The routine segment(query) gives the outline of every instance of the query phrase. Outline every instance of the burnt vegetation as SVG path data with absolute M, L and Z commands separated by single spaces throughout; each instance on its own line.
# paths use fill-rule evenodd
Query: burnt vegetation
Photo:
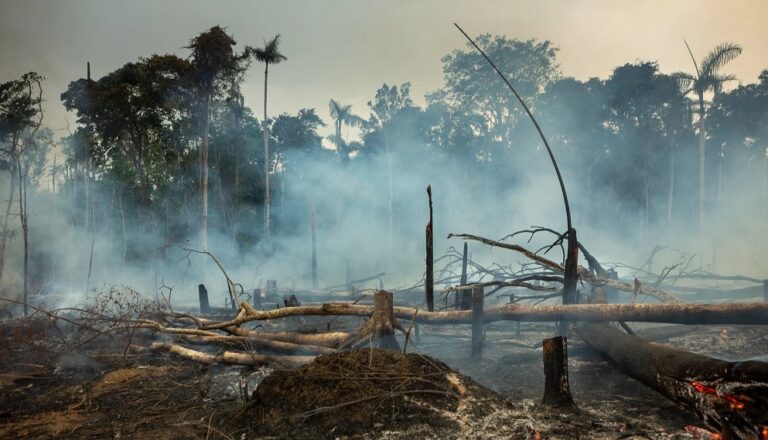
M 291 63 L 278 34 L 259 47 L 240 45 L 224 27 L 215 26 L 192 38 L 179 54 L 148 55 L 105 74 L 71 80 L 59 100 L 77 119 L 62 138 L 43 124 L 45 78 L 34 71 L 0 85 L 0 165 L 3 195 L 0 223 L 0 437 L 312 438 L 645 438 L 768 439 L 768 273 L 719 274 L 715 262 L 655 243 L 680 238 L 726 248 L 717 233 L 737 208 L 764 241 L 768 188 L 768 69 L 753 83 L 735 83 L 727 64 L 743 52 L 737 44 L 721 43 L 699 61 L 687 42 L 680 44 L 692 60 L 692 72 L 665 73 L 655 61 L 638 61 L 616 67 L 608 78 L 582 81 L 562 74 L 553 42 L 481 34 L 467 45 L 442 57 L 444 85 L 416 105 L 409 83 L 381 86 L 367 104 L 369 114 L 329 97 L 328 116 L 314 108 L 270 116 L 267 89 Z M 544 227 L 502 221 L 505 236 L 495 240 L 477 211 L 527 211 L 530 201 L 551 202 L 552 164 L 566 210 Z M 253 63 L 264 63 L 262 118 L 246 105 L 243 89 Z M 609 262 L 599 237 L 632 236 L 626 258 Z M 760 248 L 736 258 L 761 259 Z M 121 285 L 112 274 L 141 279 Z M 377 266 L 362 276 L 352 268 Z

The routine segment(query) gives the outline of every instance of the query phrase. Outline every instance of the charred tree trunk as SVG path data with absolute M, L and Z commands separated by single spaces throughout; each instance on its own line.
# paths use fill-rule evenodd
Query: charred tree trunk
M 563 337 L 556 337 L 543 340 L 543 355 L 545 378 L 545 391 L 542 403 L 549 406 L 572 406 L 574 403 L 570 391 L 568 371 L 567 344 L 567 338 Z
M 316 241 L 316 212 L 313 206 L 311 213 L 311 265 L 312 285 L 313 289 L 319 289 L 318 276 L 317 260 Z
M 483 335 L 484 311 L 484 289 L 480 287 L 472 289 L 472 336 L 471 343 L 472 347 L 471 352 L 472 357 L 482 357 Z
M 580 336 L 584 341 L 602 354 L 615 368 L 658 392 L 699 417 L 711 428 L 721 431 L 726 439 L 733 436 L 748 439 L 762 437 L 768 424 L 768 363 L 755 361 L 730 362 L 686 352 L 661 345 L 648 343 L 639 338 L 620 331 L 605 323 L 579 323 L 577 328 Z
M 465 285 L 467 282 L 467 271 L 468 249 L 468 243 L 464 241 L 462 260 L 462 269 L 460 279 L 460 285 Z M 468 310 L 471 306 L 471 291 L 467 290 L 462 290 L 460 293 L 460 303 L 458 309 L 463 310 Z
M 433 215 L 432 198 L 431 185 L 428 185 L 427 190 L 429 205 L 429 221 L 426 227 L 426 264 L 425 287 L 427 308 L 430 312 L 434 311 L 434 277 L 433 266 L 434 262 L 433 257 Z
M 564 270 L 564 286 L 562 302 L 565 305 L 577 303 L 578 262 L 578 246 L 576 230 L 571 227 L 568 231 L 568 237 L 567 253 Z M 570 324 L 568 321 L 561 321 L 559 325 L 559 336 L 566 336 L 568 332 Z
M 206 314 L 210 313 L 210 308 L 207 289 L 203 284 L 199 284 L 198 289 L 199 296 L 200 312 L 202 314 Z

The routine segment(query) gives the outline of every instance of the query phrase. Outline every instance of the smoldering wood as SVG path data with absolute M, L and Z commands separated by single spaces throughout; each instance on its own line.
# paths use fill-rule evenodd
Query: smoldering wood
M 484 304 L 484 289 L 481 287 L 477 287 L 472 290 L 472 325 L 471 348 L 471 355 L 476 358 L 482 356 L 483 340 L 483 334 L 484 312 L 483 308 Z
M 561 407 L 566 406 L 571 406 L 574 404 L 570 390 L 568 370 L 567 341 L 566 337 L 559 336 L 554 338 L 544 339 L 542 348 L 545 378 L 545 390 L 542 402 L 544 405 Z
M 696 415 L 711 428 L 742 438 L 760 438 L 762 428 L 768 425 L 768 363 L 756 361 L 732 362 L 686 352 L 658 344 L 650 344 L 637 337 L 624 333 L 605 323 L 580 322 L 577 326 L 578 335 L 588 344 L 603 355 L 615 368 L 655 390 Z

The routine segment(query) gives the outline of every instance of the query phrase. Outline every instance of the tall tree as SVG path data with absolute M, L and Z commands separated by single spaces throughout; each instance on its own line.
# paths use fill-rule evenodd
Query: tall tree
M 413 102 L 410 96 L 410 83 L 406 82 L 401 85 L 399 89 L 396 85 L 390 87 L 385 83 L 377 91 L 374 100 L 367 103 L 372 112 L 369 125 L 380 128 L 382 132 L 387 161 L 388 179 L 388 217 L 387 242 L 390 248 L 393 242 L 394 220 L 394 208 L 395 198 L 394 191 L 393 160 L 391 144 L 392 130 L 391 125 L 396 114 L 404 109 L 413 107 Z
M 14 198 L 15 185 L 18 185 L 18 201 L 20 224 L 22 230 L 24 245 L 23 292 L 24 315 L 27 316 L 28 281 L 29 269 L 29 236 L 27 202 L 27 191 L 30 168 L 29 160 L 25 160 L 35 146 L 37 133 L 41 126 L 43 118 L 42 103 L 42 77 L 34 71 L 23 75 L 21 79 L 0 84 L 0 142 L 7 144 L 7 149 L 2 150 L 3 167 L 7 167 L 10 174 L 10 191 L 0 235 L 0 281 L 5 263 L 5 250 L 10 234 L 8 223 Z
M 279 43 L 280 33 L 271 40 L 265 43 L 264 48 L 257 48 L 253 49 L 253 53 L 257 60 L 265 64 L 264 79 L 264 107 L 263 124 L 264 161 L 265 196 L 264 199 L 264 229 L 265 235 L 268 239 L 270 232 L 270 197 L 269 174 L 269 127 L 267 113 L 268 79 L 268 70 L 270 64 L 277 64 L 288 59 L 284 55 L 279 52 Z
M 706 166 L 705 162 L 706 146 L 706 107 L 705 94 L 712 92 L 716 95 L 720 93 L 724 83 L 735 79 L 734 75 L 725 75 L 719 72 L 724 66 L 743 52 L 741 46 L 733 43 L 722 43 L 710 51 L 698 64 L 690 47 L 686 41 L 685 44 L 695 68 L 695 74 L 679 72 L 673 75 L 679 81 L 685 95 L 694 93 L 698 104 L 698 151 L 699 167 L 698 171 L 699 177 L 698 199 L 699 229 L 703 228 L 705 217 L 706 183 Z
M 195 83 L 201 95 L 199 111 L 201 122 L 201 152 L 200 156 L 201 174 L 201 191 L 202 195 L 201 208 L 200 243 L 203 250 L 207 250 L 208 244 L 208 197 L 209 163 L 209 143 L 211 112 L 212 102 L 220 96 L 224 88 L 232 84 L 232 78 L 241 75 L 247 68 L 251 50 L 247 49 L 240 55 L 233 50 L 237 42 L 219 26 L 214 26 L 191 40 L 188 47 L 192 52 L 191 56 Z
M 351 127 L 361 127 L 365 124 L 365 120 L 352 112 L 352 105 L 343 105 L 332 98 L 329 102 L 329 112 L 331 117 L 334 121 L 335 134 L 333 138 L 340 160 L 344 163 L 349 160 L 349 155 L 351 151 L 350 144 L 344 141 L 342 134 L 342 127 L 345 125 Z

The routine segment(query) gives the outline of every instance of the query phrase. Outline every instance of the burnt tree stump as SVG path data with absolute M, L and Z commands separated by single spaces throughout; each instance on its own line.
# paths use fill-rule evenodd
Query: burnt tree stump
M 377 348 L 387 349 L 400 351 L 400 346 L 394 335 L 395 331 L 395 319 L 393 311 L 393 293 L 381 290 L 374 293 L 374 309 L 372 317 L 373 325 L 373 341 L 372 345 Z
M 478 357 L 482 356 L 483 335 L 484 305 L 484 289 L 481 287 L 477 287 L 472 290 L 472 326 L 471 353 L 472 357 Z
M 200 314 L 210 314 L 210 308 L 208 294 L 207 290 L 204 284 L 199 284 L 198 288 L 199 296 Z
M 543 357 L 545 377 L 545 390 L 542 404 L 549 406 L 554 406 L 561 407 L 574 405 L 570 390 L 568 371 L 567 348 L 567 338 L 560 336 L 543 340 Z

